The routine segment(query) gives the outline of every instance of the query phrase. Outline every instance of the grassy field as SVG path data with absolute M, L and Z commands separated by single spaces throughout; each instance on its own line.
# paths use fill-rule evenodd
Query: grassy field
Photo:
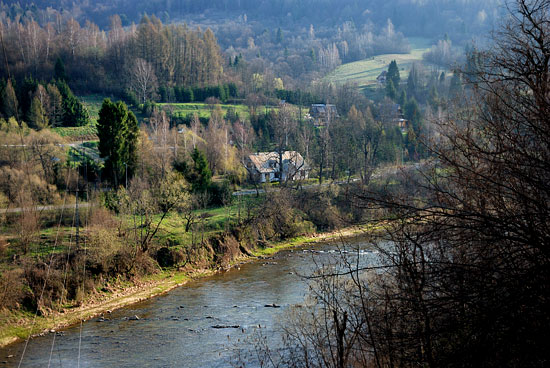
M 160 244 L 165 244 L 169 243 L 174 246 L 186 246 L 192 244 L 194 236 L 195 242 L 203 237 L 207 239 L 223 232 L 238 222 L 239 218 L 244 219 L 247 214 L 247 209 L 255 206 L 262 199 L 254 196 L 241 196 L 234 199 L 233 204 L 225 207 L 201 209 L 194 211 L 195 220 L 194 233 L 185 231 L 185 219 L 176 213 L 170 213 L 162 222 L 156 241 Z M 74 221 L 74 210 L 65 208 L 63 225 L 57 228 L 59 210 L 51 211 L 49 218 L 50 225 L 40 230 L 35 242 L 29 246 L 29 255 L 33 257 L 40 256 L 45 256 L 52 253 L 65 253 L 69 247 L 74 246 L 76 227 L 66 224 Z M 9 258 L 16 254 L 20 251 L 17 240 L 18 236 L 15 228 L 4 226 L 3 233 L 7 241 L 14 245 L 8 248 L 4 256 Z M 80 220 L 83 225 L 86 221 L 85 216 L 87 210 L 83 209 L 80 213 Z M 132 218 L 128 217 L 125 221 L 132 227 Z M 160 220 L 160 216 L 156 215 L 154 225 Z M 85 236 L 86 230 L 81 228 L 81 236 Z M 71 197 L 67 203 L 74 203 L 75 199 Z
M 422 62 L 422 54 L 429 50 L 431 43 L 429 39 L 419 38 L 410 38 L 411 52 L 407 54 L 387 54 L 375 56 L 367 59 L 342 65 L 325 77 L 325 80 L 339 84 L 348 82 L 355 83 L 360 87 L 369 87 L 376 86 L 376 79 L 381 72 L 387 70 L 389 63 L 395 59 L 400 69 L 401 80 L 406 80 L 409 70 L 414 62 Z
M 176 117 L 184 118 L 188 116 L 191 116 L 196 113 L 201 119 L 209 119 L 214 111 L 214 107 L 205 103 L 195 103 L 167 103 L 157 104 L 166 109 L 172 108 L 173 114 Z M 250 111 L 248 106 L 240 104 L 233 105 L 227 104 L 222 104 L 221 107 L 224 117 L 230 109 L 234 110 L 241 120 L 249 120 L 250 116 Z M 258 107 L 257 113 L 266 113 L 265 107 Z M 278 107 L 268 106 L 266 110 L 278 110 Z M 298 112 L 298 106 L 290 105 L 290 108 Z
M 201 118 L 205 119 L 209 119 L 211 115 L 214 108 L 207 104 L 203 103 L 163 103 L 158 105 L 168 109 L 173 108 L 173 115 L 179 117 L 185 117 L 189 115 L 197 114 Z M 249 108 L 244 105 L 234 105 L 222 104 L 220 106 L 223 112 L 224 117 L 230 109 L 234 109 L 235 111 L 241 119 L 249 119 L 250 113 Z
M 60 127 L 52 128 L 52 132 L 53 131 L 62 137 L 70 141 L 77 141 L 84 140 L 97 139 L 97 135 L 96 122 L 92 120 L 90 123 L 84 126 L 76 127 Z
M 159 242 L 164 243 L 168 242 L 175 246 L 192 244 L 194 235 L 196 243 L 198 237 L 210 238 L 225 231 L 238 222 L 240 217 L 241 220 L 245 218 L 247 214 L 247 208 L 253 207 L 261 200 L 255 197 L 242 196 L 238 198 L 234 198 L 233 204 L 225 207 L 203 209 L 193 212 L 196 218 L 195 223 L 195 235 L 190 232 L 185 232 L 185 220 L 176 213 L 172 213 L 167 216 L 161 225 L 159 237 Z
M 80 96 L 78 97 L 88 111 L 90 116 L 90 121 L 87 125 L 79 127 L 61 127 L 53 128 L 52 130 L 69 141 L 78 141 L 83 140 L 85 141 L 97 139 L 97 132 L 96 125 L 100 108 L 104 98 L 103 96 L 95 95 L 88 96 Z
M 95 123 L 99 117 L 98 115 L 105 96 L 97 95 L 91 95 L 87 96 L 80 96 L 79 98 L 84 105 L 87 109 L 89 113 L 91 121 Z

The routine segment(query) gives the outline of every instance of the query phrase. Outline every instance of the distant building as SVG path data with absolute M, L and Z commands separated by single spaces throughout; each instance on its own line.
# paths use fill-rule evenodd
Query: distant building
M 245 163 L 247 170 L 254 181 L 263 183 L 277 181 L 288 181 L 308 179 L 310 168 L 301 155 L 301 154 L 295 151 L 284 151 L 281 158 L 277 152 L 263 152 L 249 155 L 246 159 Z M 282 157 L 282 178 L 278 178 L 281 174 L 280 165 L 279 161 Z
M 387 71 L 382 71 L 380 75 L 376 79 L 379 85 L 384 85 L 386 84 L 387 76 Z
M 329 119 L 339 118 L 338 112 L 336 106 L 331 104 L 312 104 L 310 108 L 309 114 L 305 117 L 314 122 L 315 125 L 320 126 L 325 125 Z
M 408 130 L 408 126 L 409 122 L 405 118 L 404 114 L 400 105 L 396 103 L 392 105 L 392 108 L 393 122 L 398 124 L 402 131 L 404 132 Z

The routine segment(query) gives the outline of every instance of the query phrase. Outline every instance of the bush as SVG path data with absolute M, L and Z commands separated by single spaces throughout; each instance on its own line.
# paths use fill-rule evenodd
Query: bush
M 208 188 L 209 200 L 209 205 L 214 206 L 224 206 L 232 204 L 232 190 L 228 181 L 224 181 L 220 183 L 214 182 L 210 184 Z
M 0 273 L 0 294 L 0 310 L 5 308 L 8 309 L 15 309 L 19 308 L 24 299 L 27 294 L 25 286 L 22 281 L 23 279 L 23 270 L 11 270 Z
M 46 309 L 53 309 L 54 305 L 63 299 L 64 293 L 64 274 L 61 270 L 61 266 L 59 263 L 59 259 L 55 259 L 52 263 L 50 270 L 47 270 L 47 266 L 44 262 L 37 263 L 33 262 L 29 262 L 24 265 L 24 278 L 30 290 L 29 298 L 26 306 L 32 310 L 37 308 L 42 315 L 48 314 Z
M 269 199 L 265 201 L 259 210 L 258 215 L 252 225 L 252 229 L 256 234 L 256 238 L 263 240 L 279 240 L 291 238 L 314 232 L 314 227 L 312 223 L 306 219 L 305 213 L 292 207 L 292 195 L 284 189 L 280 191 L 272 194 Z
M 338 195 L 338 188 L 328 189 L 323 188 L 319 190 L 310 190 L 301 192 L 299 196 L 296 199 L 296 205 L 299 210 L 305 212 L 306 218 L 314 224 L 318 230 L 332 230 L 342 226 L 344 217 L 341 210 L 337 206 L 335 202 Z
M 156 253 L 155 258 L 158 263 L 160 267 L 164 268 L 177 266 L 178 264 L 182 263 L 185 258 L 184 254 L 181 250 L 168 248 L 169 247 L 161 247 Z

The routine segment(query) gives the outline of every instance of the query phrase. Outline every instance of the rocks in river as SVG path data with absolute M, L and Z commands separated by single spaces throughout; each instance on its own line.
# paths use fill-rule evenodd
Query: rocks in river
M 272 304 L 268 304 L 264 305 L 264 307 L 271 308 L 280 308 L 280 306 L 274 303 Z
M 272 265 L 277 265 L 277 262 L 266 262 L 261 265 L 265 266 Z
M 215 325 L 211 327 L 215 329 L 237 329 L 241 327 L 238 325 Z
M 105 318 L 102 316 L 98 318 L 97 321 L 98 322 L 105 322 L 110 320 L 107 318 Z
M 128 319 L 131 321 L 137 321 L 141 319 L 136 315 L 133 316 Z
M 181 306 L 180 304 L 179 309 L 184 309 L 185 308 L 182 304 Z

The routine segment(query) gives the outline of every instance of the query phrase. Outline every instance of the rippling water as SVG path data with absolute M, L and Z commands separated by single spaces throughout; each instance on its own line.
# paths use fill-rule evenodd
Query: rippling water
M 78 367 L 78 346 L 81 341 L 80 367 L 228 367 L 236 349 L 246 349 L 249 344 L 245 341 L 260 324 L 268 335 L 277 337 L 277 322 L 290 305 L 303 303 L 308 293 L 308 284 L 299 275 L 310 275 L 320 263 L 328 263 L 340 253 L 335 251 L 336 245 L 309 247 L 279 253 L 271 259 L 252 262 L 229 272 L 193 282 L 174 290 L 163 296 L 118 310 L 108 316 L 108 321 L 100 322 L 96 319 L 83 323 L 82 332 L 78 326 L 65 330 L 62 335 L 55 336 L 51 334 L 31 340 L 20 367 Z M 17 344 L 0 350 L 0 367 L 18 367 L 24 344 Z M 372 253 L 363 249 L 361 256 L 368 259 Z M 265 307 L 274 303 L 281 308 Z M 359 243 L 353 245 L 365 248 L 366 244 Z M 230 326 L 233 328 L 216 328 L 212 326 Z M 134 316 L 138 316 L 140 320 L 130 320 Z

